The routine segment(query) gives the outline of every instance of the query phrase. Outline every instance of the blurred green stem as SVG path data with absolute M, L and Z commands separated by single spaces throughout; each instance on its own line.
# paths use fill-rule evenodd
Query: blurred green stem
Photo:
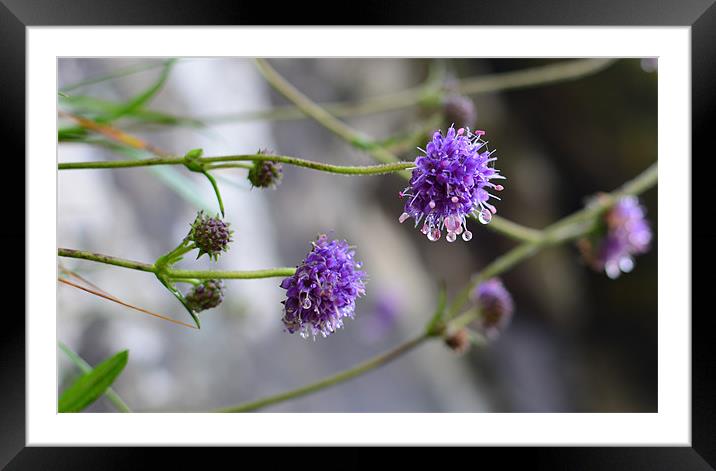
M 525 242 L 496 259 L 485 267 L 456 297 L 444 313 L 445 322 L 441 328 L 428 328 L 422 333 L 387 352 L 376 356 L 352 368 L 299 388 L 235 406 L 222 409 L 219 412 L 246 412 L 289 400 L 322 390 L 372 370 L 389 362 L 412 350 L 432 338 L 440 338 L 444 333 L 466 325 L 479 315 L 479 309 L 471 309 L 462 315 L 455 318 L 455 314 L 461 311 L 470 299 L 470 294 L 480 282 L 501 274 L 545 248 L 570 241 L 588 232 L 601 214 L 608 209 L 621 197 L 627 195 L 637 195 L 657 185 L 657 164 L 655 163 L 640 175 L 612 193 L 601 197 L 593 204 L 551 225 L 545 229 L 540 238 Z
M 421 344 L 429 338 L 427 334 L 423 334 L 389 351 L 374 357 L 360 364 L 314 383 L 278 394 L 266 397 L 252 402 L 248 402 L 240 405 L 219 410 L 218 412 L 235 413 L 252 411 L 273 404 L 296 398 L 321 390 L 325 389 L 377 368 L 398 358 Z
M 394 162 L 398 160 L 395 155 L 381 147 L 375 145 L 371 139 L 348 126 L 334 117 L 322 107 L 314 102 L 288 82 L 263 59 L 254 59 L 258 69 L 271 86 L 293 103 L 307 116 L 311 118 L 336 135 L 356 148 L 366 151 L 378 161 L 385 163 Z

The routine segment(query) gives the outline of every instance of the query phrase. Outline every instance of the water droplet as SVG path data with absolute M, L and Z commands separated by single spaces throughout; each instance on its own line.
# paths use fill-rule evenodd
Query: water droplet
M 303 301 L 302 306 L 305 309 L 309 309 L 311 306 L 312 305 L 310 300 L 307 296 L 306 299 Z
M 429 228 L 428 224 L 424 224 L 421 229 L 421 232 L 426 235 L 427 235 L 430 229 Z
M 459 202 L 459 198 L 457 196 L 453 196 L 451 199 L 451 200 L 453 203 L 457 203 Z
M 463 230 L 463 228 L 461 224 L 455 232 L 458 235 L 462 234 Z
M 497 191 L 500 191 L 504 190 L 504 189 L 503 185 L 498 185 L 500 184 L 496 185 L 495 185 L 494 189 Z
M 408 213 L 404 212 L 399 216 L 399 218 L 398 219 L 401 224 L 403 223 L 410 217 Z
M 619 267 L 622 272 L 627 273 L 632 271 L 634 267 L 634 262 L 632 258 L 627 256 L 624 257 L 619 260 Z
M 451 243 L 455 241 L 457 237 L 455 232 L 448 232 L 448 233 L 446 236 L 446 240 Z
M 617 263 L 615 262 L 612 262 L 605 264 L 605 271 L 608 277 L 612 279 L 616 279 L 620 276 L 621 272 Z
M 434 209 L 436 206 L 436 202 L 431 200 L 428 205 L 431 209 Z
M 492 214 L 488 209 L 484 209 L 482 210 L 481 210 L 478 216 L 478 220 L 483 224 L 489 224 L 492 218 Z
M 444 225 L 448 232 L 456 232 L 461 225 L 461 221 L 459 217 L 455 215 L 450 215 L 444 218 Z
M 430 241 L 438 241 L 441 235 L 440 229 L 438 227 L 434 227 L 428 232 L 427 237 Z
M 466 230 L 462 235 L 462 239 L 467 242 L 468 240 L 469 242 L 472 238 L 472 233 L 468 230 Z

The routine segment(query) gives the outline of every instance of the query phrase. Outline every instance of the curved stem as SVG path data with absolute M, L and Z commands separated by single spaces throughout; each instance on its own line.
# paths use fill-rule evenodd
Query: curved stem
M 287 267 L 240 271 L 204 270 L 190 270 L 168 269 L 163 270 L 170 279 L 256 279 L 292 276 L 295 272 L 295 268 Z M 82 259 L 156 274 L 158 270 L 154 265 L 120 258 L 92 252 L 63 248 L 58 248 L 58 255 L 64 257 Z
M 334 117 L 327 111 L 294 87 L 279 74 L 263 59 L 255 59 L 257 68 L 272 87 L 293 103 L 306 115 L 310 117 L 327 129 L 356 148 L 366 151 L 377 160 L 384 163 L 393 162 L 398 160 L 396 156 L 381 147 L 373 145 L 371 139 L 355 130 Z
M 366 361 L 351 368 L 313 383 L 282 393 L 270 396 L 254 401 L 245 403 L 240 405 L 219 410 L 218 412 L 225 412 L 229 413 L 246 412 L 254 410 L 270 405 L 299 397 L 321 390 L 328 388 L 377 368 L 396 359 L 420 345 L 430 337 L 425 333 L 406 342 L 391 350 L 376 356 Z
M 220 211 L 222 217 L 225 217 L 225 210 L 222 197 L 217 183 L 215 179 L 207 170 L 202 172 L 207 178 L 210 182 L 214 191 L 219 204 Z
M 208 164 L 210 169 L 219 168 L 225 168 L 220 165 L 213 166 L 212 164 L 219 164 L 252 161 L 272 161 L 329 173 L 348 175 L 377 175 L 397 172 L 414 167 L 414 162 L 405 161 L 365 166 L 346 166 L 323 163 L 290 156 L 258 154 L 248 154 L 244 155 L 233 155 L 210 157 L 203 157 L 196 159 L 200 164 Z M 95 169 L 109 169 L 164 165 L 185 165 L 185 157 L 158 157 L 149 159 L 84 162 L 67 162 L 58 164 L 58 170 Z

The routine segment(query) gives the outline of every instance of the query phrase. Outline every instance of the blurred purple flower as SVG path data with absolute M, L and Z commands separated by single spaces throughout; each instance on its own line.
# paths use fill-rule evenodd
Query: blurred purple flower
M 456 130 L 451 126 L 444 137 L 440 131 L 436 131 L 424 151 L 425 155 L 416 158 L 409 187 L 399 193 L 401 198 L 406 198 L 404 211 L 398 219 L 402 223 L 410 217 L 414 217 L 416 227 L 425 217 L 421 232 L 432 241 L 437 241 L 441 235 L 441 230 L 446 229 L 448 242 L 454 242 L 461 233 L 463 240 L 468 241 L 473 237 L 466 225 L 466 217 L 476 210 L 479 221 L 484 224 L 489 223 L 497 209 L 487 201 L 491 198 L 500 199 L 488 192 L 489 188 L 500 192 L 504 186 L 491 183 L 491 179 L 505 179 L 495 168 L 490 166 L 490 162 L 496 160 L 487 146 L 487 142 L 482 140 L 483 130 L 472 133 L 469 129 L 461 128 Z
M 291 333 L 299 332 L 302 337 L 315 336 L 319 333 L 326 337 L 342 326 L 344 317 L 354 318 L 355 302 L 358 297 L 365 294 L 365 272 L 360 271 L 361 263 L 354 261 L 354 252 L 346 241 L 330 240 L 323 233 L 312 243 L 313 247 L 296 271 L 294 275 L 283 280 L 280 286 L 287 290 L 284 311 L 283 322 L 287 331 Z
M 585 239 L 579 242 L 579 246 L 586 261 L 597 271 L 603 271 L 612 279 L 619 277 L 622 272 L 626 273 L 631 271 L 634 266 L 633 256 L 647 252 L 651 243 L 652 234 L 649 224 L 645 217 L 646 212 L 644 207 L 640 205 L 638 198 L 634 196 L 627 196 L 620 199 L 604 216 L 605 231 L 602 235 L 591 240 Z
M 473 299 L 477 304 L 480 311 L 480 317 L 472 324 L 476 329 L 484 334 L 487 338 L 492 339 L 496 338 L 509 324 L 511 320 L 514 308 L 512 297 L 499 278 L 492 278 L 484 282 L 480 283 L 473 293 Z
M 372 296 L 376 300 L 374 304 L 371 316 L 364 319 L 362 333 L 365 338 L 369 341 L 377 341 L 383 338 L 394 328 L 401 309 L 400 299 L 396 293 L 391 291 L 384 290 Z

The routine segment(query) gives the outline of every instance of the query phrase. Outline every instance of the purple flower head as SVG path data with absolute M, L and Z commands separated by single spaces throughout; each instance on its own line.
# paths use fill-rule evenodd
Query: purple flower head
M 287 331 L 291 333 L 299 332 L 302 337 L 315 336 L 319 333 L 326 337 L 342 326 L 344 317 L 354 318 L 355 302 L 358 297 L 365 294 L 365 272 L 360 271 L 361 263 L 354 261 L 354 251 L 344 240 L 331 240 L 325 234 L 319 235 L 312 248 L 303 261 L 297 268 L 294 275 L 283 280 L 280 286 L 287 290 L 284 311 L 283 322 Z
M 480 283 L 473 293 L 473 299 L 477 304 L 481 315 L 475 323 L 475 327 L 489 338 L 496 338 L 498 334 L 506 328 L 510 321 L 513 313 L 514 307 L 512 297 L 499 278 L 493 278 L 481 283 Z
M 496 160 L 482 138 L 484 131 L 473 132 L 465 128 L 456 129 L 451 126 L 444 137 L 440 131 L 436 131 L 424 151 L 425 155 L 416 158 L 409 187 L 398 194 L 405 199 L 404 211 L 398 219 L 402 223 L 410 217 L 414 217 L 416 227 L 423 221 L 421 232 L 427 236 L 429 240 L 436 241 L 440 238 L 442 230 L 447 230 L 447 242 L 454 242 L 461 233 L 463 240 L 468 241 L 473 237 L 466 225 L 466 217 L 474 213 L 482 224 L 489 223 L 497 209 L 487 201 L 491 198 L 500 199 L 489 193 L 489 190 L 501 191 L 503 186 L 491 182 L 492 179 L 505 179 L 490 163 Z
M 605 229 L 601 237 L 590 240 L 582 240 L 579 245 L 586 261 L 597 271 L 604 271 L 610 278 L 615 279 L 622 273 L 630 272 L 634 266 L 633 256 L 647 252 L 649 248 L 652 234 L 649 224 L 645 217 L 646 211 L 635 196 L 627 196 L 620 199 L 604 216 Z

